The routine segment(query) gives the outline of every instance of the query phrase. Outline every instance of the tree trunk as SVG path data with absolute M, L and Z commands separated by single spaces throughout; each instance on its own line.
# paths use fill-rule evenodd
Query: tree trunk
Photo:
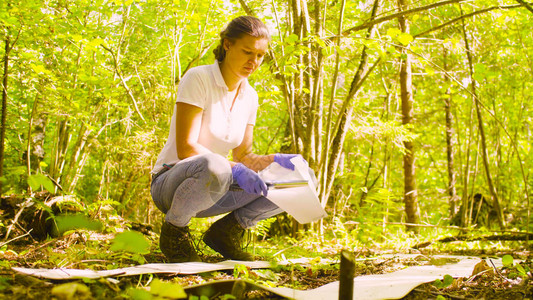
M 404 141 L 405 153 L 403 160 L 404 176 L 404 198 L 406 217 L 406 222 L 412 224 L 418 223 L 419 217 L 418 212 L 417 195 L 415 173 L 415 154 L 414 143 L 410 141 Z M 402 124 L 406 126 L 414 123 L 413 96 L 412 88 L 411 55 L 406 49 L 402 49 L 402 55 L 404 58 L 401 63 L 400 74 L 400 78 L 402 110 Z M 398 18 L 400 26 L 402 32 L 409 33 L 410 31 L 408 20 L 404 15 Z M 408 5 L 408 0 L 398 0 L 399 11 L 407 10 Z M 416 231 L 417 227 L 407 226 L 407 230 Z
M 471 81 L 472 96 L 473 96 L 475 105 L 480 137 L 481 137 L 481 149 L 484 168 L 486 176 L 487 182 L 492 198 L 492 202 L 493 208 L 497 214 L 499 226 L 504 228 L 505 224 L 503 214 L 500 204 L 496 189 L 493 183 L 491 174 L 489 166 L 490 164 L 488 156 L 486 141 L 486 137 L 485 135 L 479 97 L 477 96 L 476 87 L 476 82 L 473 76 L 474 72 L 473 65 L 473 60 L 464 22 L 462 19 L 463 30 L 463 34 L 465 45 L 465 49 L 467 56 L 468 62 Z
M 447 189 L 450 197 L 449 200 L 450 217 L 453 217 L 457 212 L 456 204 L 457 200 L 456 183 L 456 172 L 454 166 L 454 151 L 455 143 L 454 139 L 453 120 L 453 116 L 451 108 L 452 99 L 451 96 L 450 88 L 447 88 L 444 98 L 443 97 L 445 108 L 446 136 L 447 161 L 448 177 L 448 185 Z M 448 49 L 444 48 L 444 63 L 443 67 L 445 72 L 448 72 L 447 57 L 447 50 Z M 444 81 L 449 84 L 450 81 L 448 76 L 444 76 Z
M 2 86 L 2 113 L 1 118 L 0 141 L 0 179 L 3 175 L 4 155 L 5 150 L 4 146 L 5 138 L 5 131 L 7 112 L 7 97 L 9 62 L 10 43 L 9 34 L 6 34 L 5 41 L 5 52 L 3 60 L 4 62 Z M 2 195 L 2 180 L 0 180 L 0 195 Z
M 353 107 L 351 106 L 353 100 L 357 95 L 361 87 L 368 75 L 379 62 L 379 60 L 370 68 L 368 68 L 368 60 L 367 47 L 365 46 L 362 51 L 359 66 L 351 83 L 349 91 L 343 102 L 342 106 L 338 114 L 338 119 L 334 124 L 331 132 L 331 136 L 326 136 L 326 140 L 323 145 L 325 154 L 327 158 L 324 162 L 322 179 L 322 187 L 320 195 L 321 201 L 324 207 L 327 203 L 340 160 L 346 134 L 352 118 Z M 374 3 L 371 18 L 375 18 L 380 6 L 380 0 L 375 0 Z M 375 31 L 373 26 L 367 30 L 367 38 L 372 39 Z M 333 120 L 333 116 L 328 116 L 329 120 Z

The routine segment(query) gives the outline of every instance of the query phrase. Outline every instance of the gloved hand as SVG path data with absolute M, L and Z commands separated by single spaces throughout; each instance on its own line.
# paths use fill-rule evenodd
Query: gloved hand
M 264 181 L 260 178 L 258 174 L 245 166 L 241 162 L 232 167 L 232 172 L 233 178 L 242 189 L 247 193 L 267 196 L 268 189 Z
M 295 157 L 300 156 L 301 158 L 301 155 L 299 154 L 284 154 L 277 153 L 274 157 L 274 162 L 278 163 L 279 164 L 283 167 L 284 167 L 293 171 L 295 170 L 295 166 L 290 160 Z

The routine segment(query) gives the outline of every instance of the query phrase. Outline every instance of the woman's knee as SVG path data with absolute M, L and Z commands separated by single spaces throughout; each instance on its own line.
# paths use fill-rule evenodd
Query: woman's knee
M 206 154 L 200 155 L 195 159 L 197 164 L 197 171 L 201 172 L 207 181 L 206 184 L 215 189 L 228 189 L 232 181 L 231 165 L 228 160 L 219 154 L 210 153 Z

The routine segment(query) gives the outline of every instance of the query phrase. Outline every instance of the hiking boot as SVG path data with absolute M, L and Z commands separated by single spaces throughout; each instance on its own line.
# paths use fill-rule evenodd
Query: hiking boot
M 221 254 L 225 258 L 244 261 L 251 261 L 255 259 L 252 254 L 242 251 L 242 240 L 245 230 L 237 221 L 233 212 L 220 219 L 211 225 L 204 235 L 203 240 L 209 247 Z
M 190 237 L 189 229 L 187 226 L 183 227 L 178 227 L 164 221 L 161 228 L 160 241 L 160 248 L 162 252 L 170 262 L 174 263 L 189 262 L 195 261 L 197 262 L 201 261 L 200 257 L 197 254 L 191 242 Z

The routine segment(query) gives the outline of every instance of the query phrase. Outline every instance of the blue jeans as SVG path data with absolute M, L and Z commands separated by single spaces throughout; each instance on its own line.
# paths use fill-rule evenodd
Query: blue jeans
M 217 154 L 196 155 L 182 160 L 170 168 L 155 175 L 151 184 L 151 196 L 156 206 L 166 215 L 164 220 L 178 227 L 187 226 L 192 217 L 209 217 L 233 211 L 237 220 L 245 229 L 255 226 L 260 221 L 283 212 L 279 207 L 263 196 L 247 193 L 243 191 L 230 191 L 229 187 L 233 180 L 232 176 L 231 167 L 227 159 Z

